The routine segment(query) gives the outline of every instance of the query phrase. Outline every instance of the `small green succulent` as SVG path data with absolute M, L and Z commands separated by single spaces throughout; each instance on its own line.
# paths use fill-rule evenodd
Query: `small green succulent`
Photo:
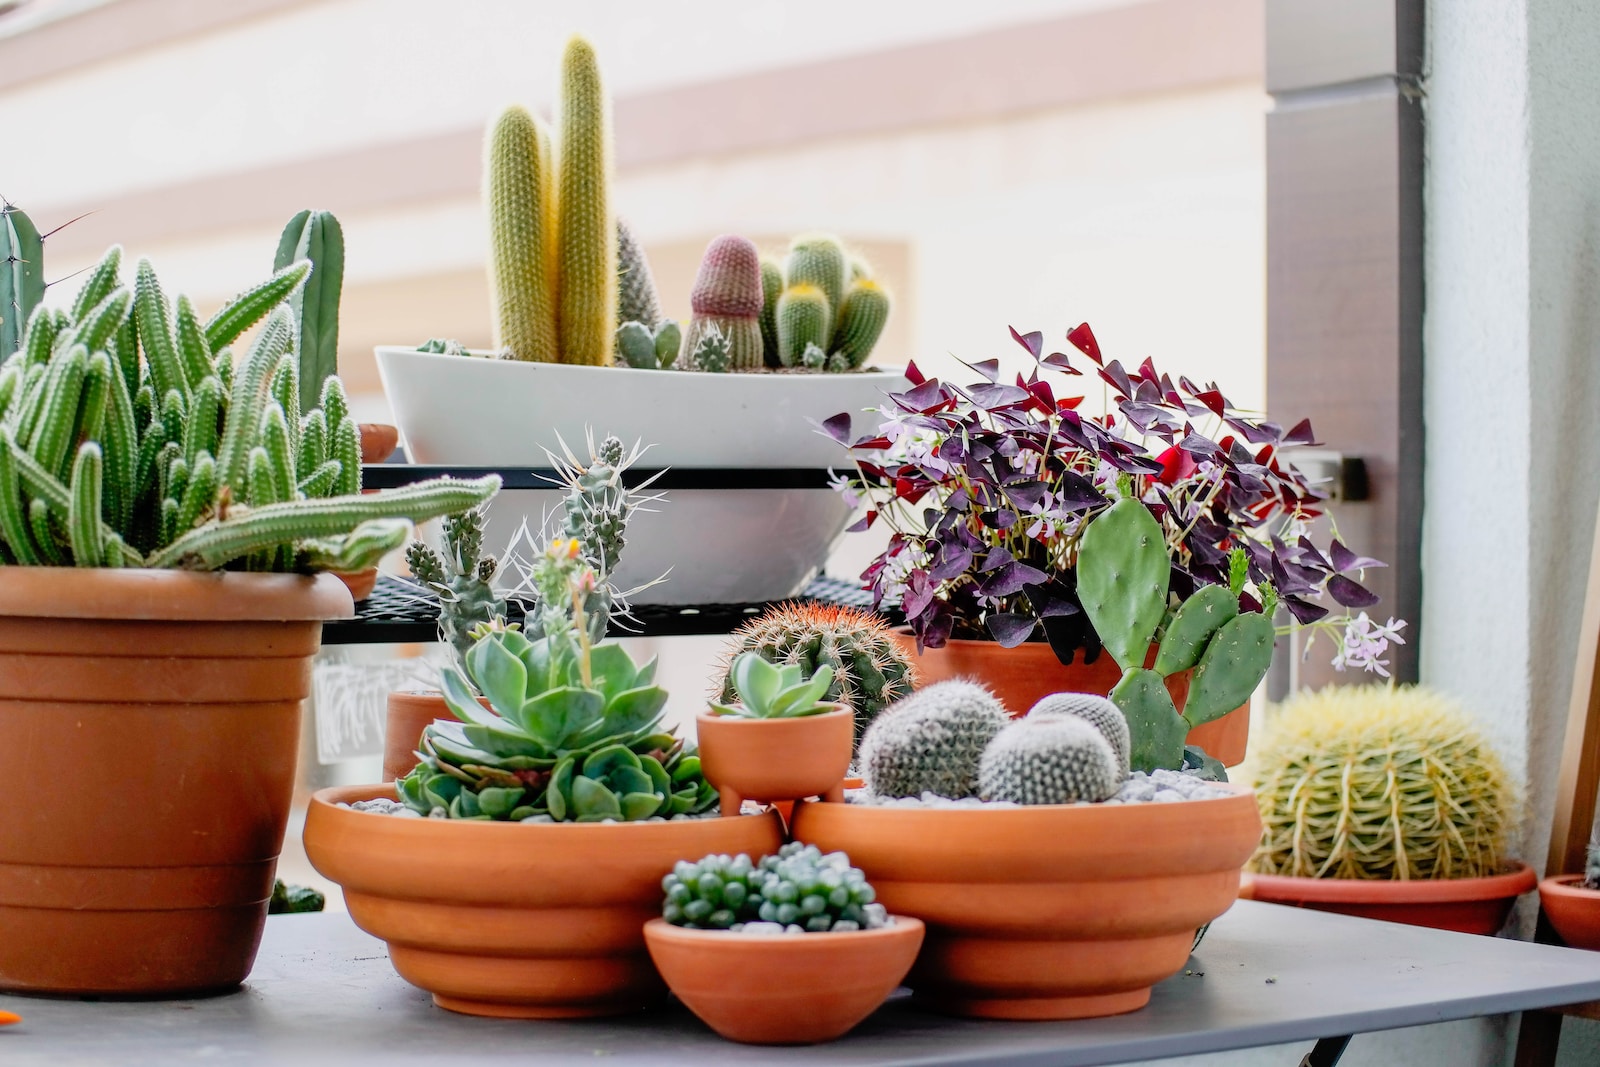
M 822 700 L 834 680 L 831 666 L 821 666 L 807 679 L 800 664 L 776 665 L 765 660 L 756 652 L 746 652 L 736 658 L 728 671 L 728 681 L 742 702 L 737 704 L 711 704 L 715 714 L 749 718 L 791 718 L 823 714 L 843 709 L 844 704 Z
M 314 888 L 288 884 L 280 879 L 275 879 L 273 888 L 269 901 L 269 914 L 289 914 L 322 912 L 325 907 L 325 895 Z
M 663 919 L 681 927 L 721 930 L 742 929 L 747 923 L 770 923 L 792 932 L 847 932 L 883 926 L 887 920 L 882 906 L 874 904 L 875 892 L 860 869 L 852 867 L 844 852 L 824 854 L 815 846 L 794 842 L 754 864 L 748 855 L 709 855 L 694 863 L 681 860 L 663 880 Z

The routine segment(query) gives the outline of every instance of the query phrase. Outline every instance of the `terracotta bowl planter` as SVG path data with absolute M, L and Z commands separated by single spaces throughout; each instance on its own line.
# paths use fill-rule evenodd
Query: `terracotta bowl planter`
M 724 815 L 737 814 L 744 799 L 765 803 L 818 796 L 837 801 L 843 801 L 842 785 L 851 759 L 854 734 L 854 712 L 847 709 L 798 718 L 748 719 L 704 713 L 697 715 L 698 744 L 703 774 L 720 793 L 720 808 Z
M 917 666 L 919 683 L 924 685 L 956 678 L 971 678 L 986 684 L 1014 716 L 1024 715 L 1041 697 L 1058 692 L 1110 693 L 1122 675 L 1111 656 L 1104 652 L 1090 665 L 1079 660 L 1064 666 L 1046 642 L 1028 642 L 1009 650 L 992 641 L 951 639 L 944 647 L 917 652 L 915 638 L 907 629 L 896 633 L 897 642 Z M 1249 728 L 1249 704 L 1189 732 L 1188 743 L 1197 745 L 1227 766 L 1235 766 L 1244 760 Z M 1183 671 L 1165 679 L 1176 708 L 1182 711 L 1188 694 L 1189 674 Z M 1146 664 L 1153 664 L 1154 651 Z
M 1514 869 L 1501 874 L 1479 878 L 1432 880 L 1383 881 L 1246 874 L 1241 896 L 1250 899 L 1443 930 L 1489 935 L 1499 932 L 1519 896 L 1534 889 L 1538 880 L 1530 867 L 1519 863 Z
M 333 576 L 15 567 L 0 567 L 0 769 L 18 801 L 7 806 L 0 835 L 0 991 L 28 993 L 188 996 L 231 988 L 248 974 L 258 946 L 290 805 L 298 752 L 301 713 L 323 620 L 352 614 L 350 594 Z
M 901 983 L 916 957 L 925 933 L 922 921 L 899 916 L 893 925 L 873 930 L 844 933 L 753 935 L 680 928 L 657 918 L 645 925 L 645 936 L 651 957 L 673 993 L 714 1031 L 728 1040 L 752 1044 L 785 1045 L 815 1044 L 840 1038 L 874 1011 Z
M 357 425 L 360 442 L 361 458 L 362 464 L 379 464 L 385 462 L 395 452 L 399 442 L 399 432 L 396 426 L 385 424 L 364 423 Z
M 794 837 L 827 850 L 844 850 L 865 873 L 890 913 L 921 918 L 929 931 L 907 984 L 932 1008 L 952 1014 L 1000 1019 L 1063 1019 L 1109 1015 L 1136 1010 L 1149 1001 L 1151 986 L 1182 969 L 1199 928 L 1226 911 L 1237 894 L 1241 870 L 1262 832 L 1253 791 L 1234 785 L 1228 797 L 1168 804 L 1038 806 L 1006 809 L 920 809 L 820 803 L 801 804 L 795 814 Z
M 1565 943 L 1573 947 L 1600 951 L 1600 890 L 1588 889 L 1582 886 L 1584 874 L 1569 874 L 1544 879 L 1539 884 L 1541 903 L 1545 915 Z
M 349 591 L 353 600 L 358 602 L 363 601 L 370 597 L 375 587 L 379 573 L 379 568 L 375 566 L 358 572 L 336 572 L 335 576 L 341 580 Z
M 360 928 L 388 942 L 391 962 L 403 979 L 431 993 L 439 1007 L 475 1015 L 534 1018 L 603 1016 L 634 1012 L 661 1002 L 666 992 L 646 949 L 642 927 L 660 912 L 662 877 L 681 859 L 716 853 L 772 854 L 783 841 L 777 814 L 614 824 L 520 824 L 439 819 L 413 819 L 358 812 L 339 804 L 394 794 L 388 786 L 356 786 L 321 790 L 312 797 L 303 838 L 308 856 L 318 872 L 342 885 L 349 914 Z

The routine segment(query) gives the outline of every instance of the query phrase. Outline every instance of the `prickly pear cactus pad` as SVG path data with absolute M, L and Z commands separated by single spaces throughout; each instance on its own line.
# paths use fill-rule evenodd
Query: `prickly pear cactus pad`
M 889 923 L 885 910 L 875 902 L 875 892 L 860 869 L 851 866 L 847 856 L 840 852 L 824 854 L 815 846 L 795 842 L 783 846 L 778 853 L 753 862 L 748 855 L 709 855 L 696 862 L 681 861 L 663 879 L 663 919 L 684 928 L 763 934 L 842 933 L 876 928 Z

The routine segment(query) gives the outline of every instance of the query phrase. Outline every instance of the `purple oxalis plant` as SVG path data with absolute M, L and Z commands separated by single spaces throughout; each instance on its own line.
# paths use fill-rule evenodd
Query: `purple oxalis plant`
M 1181 598 L 1202 584 L 1229 584 L 1234 550 L 1243 550 L 1249 580 L 1240 604 L 1253 611 L 1268 584 L 1301 625 L 1332 623 L 1324 598 L 1350 610 L 1371 607 L 1379 598 L 1358 581 L 1362 570 L 1384 564 L 1352 552 L 1335 537 L 1325 546 L 1314 544 L 1305 531 L 1324 498 L 1279 454 L 1284 446 L 1316 443 L 1308 420 L 1286 428 L 1239 411 L 1216 386 L 1160 374 L 1149 359 L 1133 370 L 1104 357 L 1088 324 L 1081 324 L 1066 337 L 1109 390 L 1110 410 L 1103 416 L 1079 414 L 1083 394 L 1067 386 L 1085 373 L 1066 352 L 1044 352 L 1043 334 L 1010 332 L 1035 365 L 1012 382 L 1000 381 L 998 359 L 966 364 L 981 380 L 966 386 L 950 385 L 908 366 L 909 391 L 889 394 L 875 427 L 855 438 L 848 413 L 827 420 L 822 428 L 848 449 L 856 470 L 833 483 L 849 502 L 867 509 L 852 531 L 884 523 L 893 531 L 888 546 L 863 574 L 878 605 L 897 598 L 921 646 L 939 647 L 952 638 L 992 639 L 1009 648 L 1042 635 L 1065 664 L 1081 650 L 1087 663 L 1097 658 L 1101 645 L 1076 597 L 1076 548 L 1086 525 L 1123 494 L 1142 500 L 1164 529 L 1172 563 L 1170 589 Z M 1392 621 L 1385 634 L 1397 641 L 1399 625 Z M 1366 667 L 1374 653 L 1349 660 Z

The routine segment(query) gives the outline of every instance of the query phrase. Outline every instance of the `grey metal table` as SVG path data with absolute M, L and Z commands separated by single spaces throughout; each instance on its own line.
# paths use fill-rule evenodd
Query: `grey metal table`
M 758 1067 L 802 1064 L 1035 1067 L 1108 1064 L 1317 1039 L 1336 1059 L 1343 1035 L 1600 999 L 1600 953 L 1406 927 L 1242 901 L 1214 925 L 1186 972 L 1157 986 L 1150 1006 L 1131 1015 L 1064 1023 L 1008 1023 L 955 1020 L 923 1013 L 900 994 L 841 1042 L 804 1049 L 763 1049 L 724 1043 L 680 1007 L 613 1021 L 535 1022 L 478 1019 L 445 1012 L 392 972 L 382 943 L 358 931 L 343 914 L 272 917 L 254 973 L 242 991 L 220 998 L 180 1002 L 89 1002 L 0 996 L 0 1008 L 25 1016 L 23 1025 L 0 1029 L 0 1062 L 9 1067 L 76 1065 L 168 1065 L 196 1060 L 236 1065 L 315 1065 L 476 1064 L 492 1060 L 538 1065 L 605 1063 L 614 1067 Z

